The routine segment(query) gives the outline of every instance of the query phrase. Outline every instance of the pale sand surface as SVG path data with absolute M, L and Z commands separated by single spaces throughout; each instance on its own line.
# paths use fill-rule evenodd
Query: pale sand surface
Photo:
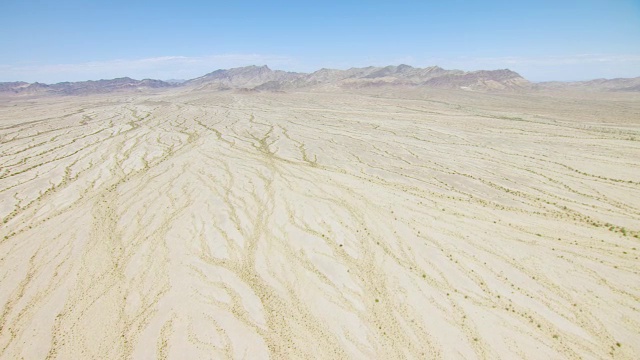
M 305 92 L 288 94 L 255 94 L 187 92 L 0 100 L 0 312 L 0 357 L 4 359 L 89 359 L 93 358 L 276 359 L 433 359 L 639 359 L 640 349 L 640 95 L 628 94 L 483 94 L 460 91 L 372 91 L 358 93 Z

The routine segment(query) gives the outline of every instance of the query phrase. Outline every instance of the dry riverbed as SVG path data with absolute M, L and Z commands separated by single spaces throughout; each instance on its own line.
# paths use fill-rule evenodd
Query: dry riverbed
M 499 359 L 638 359 L 640 350 L 640 96 L 631 94 L 484 94 L 461 91 L 408 91 L 332 92 L 326 91 L 291 93 L 175 92 L 30 99 L 0 98 L 0 326 L 0 359 L 165 358 L 206 359 L 210 358 Z

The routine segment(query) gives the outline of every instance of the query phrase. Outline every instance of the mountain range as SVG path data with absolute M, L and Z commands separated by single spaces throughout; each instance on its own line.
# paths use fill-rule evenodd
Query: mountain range
M 640 91 L 640 77 L 627 79 L 601 79 L 577 82 L 552 82 L 534 83 L 530 82 L 517 73 L 508 69 L 465 72 L 460 70 L 446 70 L 437 66 L 418 68 L 403 64 L 397 66 L 352 68 L 347 70 L 321 69 L 312 73 L 289 72 L 271 69 L 267 66 L 251 66 L 214 71 L 203 76 L 188 80 L 171 80 L 165 81 L 149 79 L 137 80 L 126 77 L 107 80 L 72 82 L 64 82 L 53 84 L 18 82 L 8 82 L 0 83 L 0 93 L 19 95 L 78 95 L 107 93 L 125 91 L 147 91 L 151 89 L 186 88 L 195 90 L 287 91 L 306 88 L 322 87 L 329 88 L 362 88 L 387 86 L 420 87 L 482 91 L 555 90 L 566 89 L 575 89 L 597 91 Z

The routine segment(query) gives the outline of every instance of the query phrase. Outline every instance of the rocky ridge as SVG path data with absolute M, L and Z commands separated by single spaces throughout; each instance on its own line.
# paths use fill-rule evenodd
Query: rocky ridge
M 606 91 L 640 91 L 640 77 L 628 79 L 601 79 L 577 82 L 553 82 L 531 83 L 516 72 L 508 69 L 472 71 L 447 70 L 437 66 L 419 68 L 402 64 L 396 66 L 353 68 L 342 70 L 324 68 L 311 73 L 290 72 L 271 69 L 267 66 L 250 66 L 217 70 L 197 78 L 184 81 L 165 81 L 149 79 L 137 80 L 126 77 L 107 80 L 72 82 L 64 82 L 53 84 L 18 82 L 8 82 L 0 83 L 0 94 L 33 95 L 82 95 L 130 91 L 144 91 L 171 88 L 184 88 L 196 91 L 203 90 L 216 91 L 235 90 L 244 92 L 251 91 L 289 91 L 298 89 L 321 88 L 339 88 L 354 89 L 376 87 L 421 87 L 443 89 L 459 89 L 473 91 L 563 90 Z

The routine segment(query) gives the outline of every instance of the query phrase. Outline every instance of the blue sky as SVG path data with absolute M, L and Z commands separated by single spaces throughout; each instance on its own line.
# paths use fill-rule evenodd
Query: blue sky
M 415 66 L 435 65 L 466 70 L 509 68 L 534 81 L 583 79 L 640 76 L 640 0 L 471 1 L 453 0 L 427 1 L 197 1 L 66 1 L 1 0 L 0 5 L 0 81 L 38 81 L 47 83 L 128 76 L 136 78 L 192 78 L 217 69 L 253 64 L 291 71 L 313 71 L 323 67 L 339 68 L 406 63 Z

